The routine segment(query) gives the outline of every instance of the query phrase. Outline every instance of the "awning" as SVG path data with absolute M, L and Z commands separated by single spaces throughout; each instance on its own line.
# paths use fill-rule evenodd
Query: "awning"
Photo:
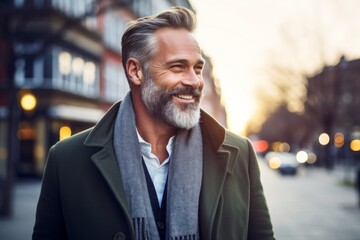
M 54 118 L 58 118 L 67 120 L 71 120 L 85 122 L 94 123 L 98 122 L 105 113 L 103 110 L 98 109 L 66 105 L 57 105 L 55 106 L 51 106 L 49 109 L 49 115 Z

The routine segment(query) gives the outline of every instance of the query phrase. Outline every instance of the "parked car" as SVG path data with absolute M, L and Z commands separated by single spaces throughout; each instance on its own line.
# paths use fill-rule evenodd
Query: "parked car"
M 270 168 L 277 170 L 282 174 L 285 175 L 296 175 L 298 170 L 299 164 L 294 153 L 286 152 L 268 152 L 265 156 L 265 160 L 266 160 Z

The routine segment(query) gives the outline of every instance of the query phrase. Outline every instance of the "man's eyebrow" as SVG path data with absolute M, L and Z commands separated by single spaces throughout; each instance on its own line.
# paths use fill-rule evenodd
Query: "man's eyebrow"
M 205 65 L 206 61 L 203 59 L 199 59 L 197 63 L 198 64 Z
M 168 65 L 175 63 L 180 63 L 185 64 L 189 62 L 187 59 L 182 59 L 178 58 L 180 59 L 173 59 L 167 62 Z M 205 60 L 203 59 L 199 59 L 196 64 L 197 65 L 203 65 L 205 64 Z

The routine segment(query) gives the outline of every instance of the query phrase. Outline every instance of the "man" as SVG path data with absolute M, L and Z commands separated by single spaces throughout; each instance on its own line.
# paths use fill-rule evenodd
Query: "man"
M 50 150 L 38 205 L 33 235 L 33 239 L 217 239 L 273 239 L 273 231 L 260 180 L 256 157 L 249 141 L 228 132 L 213 119 L 198 107 L 204 83 L 202 73 L 205 63 L 197 42 L 191 33 L 195 25 L 195 19 L 193 13 L 185 8 L 175 7 L 159 14 L 134 21 L 125 32 L 122 39 L 122 58 L 125 71 L 130 87 L 130 91 L 121 102 L 115 104 L 94 128 L 85 131 L 58 143 Z

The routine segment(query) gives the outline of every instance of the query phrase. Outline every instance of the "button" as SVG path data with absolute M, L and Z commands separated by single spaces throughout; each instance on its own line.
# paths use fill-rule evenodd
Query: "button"
M 160 230 L 164 230 L 165 226 L 164 222 L 160 221 L 158 221 L 157 224 L 157 228 Z
M 126 240 L 126 237 L 124 233 L 122 232 L 117 232 L 114 236 L 114 238 L 112 239 L 117 240 Z

